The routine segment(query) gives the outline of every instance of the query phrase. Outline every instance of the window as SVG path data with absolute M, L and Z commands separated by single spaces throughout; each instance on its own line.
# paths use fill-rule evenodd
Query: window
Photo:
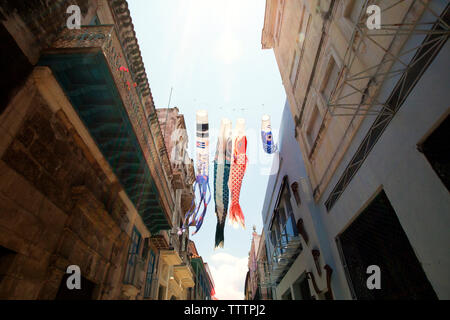
M 300 48 L 304 45 L 303 44 L 305 38 L 305 34 L 306 33 L 302 32 L 304 28 L 303 27 L 305 11 L 305 7 L 303 5 L 301 11 L 301 16 L 300 20 L 299 29 L 298 33 L 297 42 Z
M 336 86 L 338 79 L 340 69 L 335 60 L 333 56 L 331 54 L 330 58 L 322 84 L 321 90 L 320 90 L 324 97 L 326 102 L 329 102 L 331 97 L 332 92 Z
M 277 15 L 277 18 L 275 28 L 275 37 L 277 44 L 280 36 L 282 21 L 284 5 L 284 0 L 280 0 L 279 3 Z
M 144 296 L 146 298 L 150 297 L 151 293 L 151 287 L 153 278 L 153 274 L 155 265 L 155 255 L 151 249 L 150 252 L 150 257 L 148 263 L 147 273 L 146 278 L 146 283 L 145 287 Z
M 292 206 L 290 202 L 290 195 L 288 181 L 287 176 L 285 176 L 282 183 L 274 214 L 270 228 L 270 234 L 272 245 L 274 246 L 275 254 L 280 254 L 284 252 L 284 246 L 291 241 L 293 241 L 293 238 L 298 236 L 298 231 L 296 227 L 294 214 Z
M 364 1 L 354 0 L 350 0 L 344 12 L 344 16 L 347 20 L 353 24 L 357 23 L 361 12 Z
M 448 115 L 445 120 L 440 124 L 438 128 L 434 130 L 431 134 L 418 148 L 421 152 L 423 152 L 428 161 L 447 189 L 450 190 L 450 146 L 448 142 L 448 138 L 450 137 L 450 118 Z
M 305 42 L 306 36 L 308 32 L 310 23 L 310 14 L 306 22 L 306 26 L 304 26 L 305 22 L 304 23 L 305 8 L 303 5 L 300 21 L 298 35 L 296 41 L 298 46 L 295 50 L 291 67 L 290 80 L 293 88 L 295 89 L 297 81 L 300 66 L 304 52 L 305 46 Z
M 159 286 L 158 295 L 158 300 L 164 300 L 165 298 L 165 286 L 161 285 Z
M 297 300 L 312 300 L 312 296 L 310 290 L 308 282 L 307 274 L 303 274 L 297 279 L 293 285 L 293 291 L 294 299 Z
M 129 250 L 127 263 L 124 280 L 124 283 L 128 284 L 132 284 L 134 280 L 135 276 L 136 267 L 139 261 L 139 257 L 138 257 L 140 249 L 141 243 L 141 236 L 135 226 L 133 229 L 130 246 Z
M 291 85 L 294 86 L 297 77 L 297 73 L 299 65 L 300 58 L 300 54 L 298 50 L 295 50 L 291 67 L 290 78 Z
M 308 143 L 311 151 L 311 149 L 312 149 L 321 125 L 321 118 L 319 110 L 317 104 L 313 107 L 308 125 L 306 132 Z
M 343 34 L 349 41 L 351 38 L 360 15 L 365 1 L 355 0 L 347 0 L 344 4 L 344 8 L 342 18 L 338 20 Z M 358 37 L 358 35 L 355 36 Z
M 400 299 L 437 299 L 436 295 L 422 268 L 421 264 L 417 258 L 412 247 L 388 198 L 384 191 L 381 191 L 369 205 L 337 239 L 338 246 L 341 252 L 341 257 L 354 298 L 366 300 L 379 299 L 395 300 Z M 381 290 L 368 290 L 366 283 L 368 276 L 366 272 L 369 265 L 377 265 L 381 271 Z

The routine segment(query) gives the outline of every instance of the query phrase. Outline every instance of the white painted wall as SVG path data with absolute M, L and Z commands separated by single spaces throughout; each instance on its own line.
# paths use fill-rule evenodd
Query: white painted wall
M 321 221 L 319 221 L 319 207 L 314 202 L 311 187 L 308 179 L 300 150 L 294 134 L 295 125 L 290 110 L 288 102 L 285 103 L 280 130 L 279 155 L 282 159 L 278 172 L 270 177 L 266 193 L 266 197 L 263 212 L 264 230 L 266 234 L 266 246 L 268 246 L 269 256 L 273 252 L 268 229 L 276 203 L 276 199 L 282 184 L 283 177 L 288 174 L 289 184 L 292 184 L 296 180 L 299 184 L 299 192 L 301 200 L 300 206 L 297 205 L 291 189 L 291 203 L 296 221 L 301 217 L 304 222 L 304 226 L 308 234 L 309 240 L 307 245 L 302 237 L 302 245 L 303 249 L 292 265 L 289 270 L 275 290 L 275 295 L 276 299 L 280 299 L 283 294 L 292 287 L 292 284 L 307 271 L 313 272 L 319 289 L 326 290 L 326 276 L 322 266 L 329 264 L 334 270 L 334 262 L 326 258 L 331 256 L 331 249 L 326 241 L 328 241 Z M 318 275 L 312 255 L 311 249 L 317 249 L 321 252 L 320 261 L 322 272 L 321 276 Z M 310 293 L 320 299 L 315 292 L 310 280 Z M 274 162 L 274 166 L 279 165 Z M 315 231 L 320 229 L 320 233 Z M 294 297 L 292 289 L 292 296 Z
M 335 299 L 352 299 L 351 294 L 335 241 L 336 236 L 344 231 L 379 191 L 383 188 L 396 212 L 401 224 L 428 279 L 440 299 L 450 299 L 450 198 L 447 190 L 422 153 L 418 151 L 416 146 L 427 136 L 450 111 L 450 73 L 450 47 L 447 43 L 414 88 L 340 198 L 330 212 L 326 211 L 324 203 L 333 188 L 373 122 L 374 116 L 365 119 L 337 170 L 317 204 L 312 200 L 310 186 L 297 142 L 294 137 L 294 124 L 290 115 L 285 115 L 290 106 L 286 103 L 280 130 L 281 142 L 280 154 L 283 159 L 279 173 L 270 177 L 267 189 L 265 202 L 262 214 L 267 246 L 272 254 L 268 227 L 283 176 L 288 174 L 290 184 L 295 180 L 299 181 L 302 205 L 297 207 L 293 196 L 291 200 L 296 220 L 302 216 L 310 239 L 309 247 L 302 240 L 303 250 L 277 288 L 276 295 L 278 300 L 306 270 L 315 270 L 311 253 L 311 248 L 318 248 L 321 253 L 321 266 L 328 264 L 333 269 L 332 286 Z M 390 93 L 397 79 L 392 79 L 384 84 L 378 100 L 383 101 Z M 416 37 L 409 40 L 405 47 L 410 48 L 421 42 L 423 38 Z M 314 274 L 321 290 L 326 288 L 324 271 L 321 278 Z M 421 20 L 434 21 L 433 17 L 425 16 Z M 315 293 L 310 282 L 311 294 Z
M 449 111 L 450 92 L 449 88 L 450 78 L 450 59 L 450 47 L 447 43 L 422 77 L 374 147 L 361 167 L 331 211 L 327 213 L 323 204 L 351 158 L 371 123 L 368 118 L 361 128 L 321 199 L 321 216 L 328 230 L 333 257 L 338 267 L 334 274 L 333 290 L 335 286 L 340 293 L 336 298 L 347 299 L 351 297 L 334 238 L 350 224 L 380 189 L 384 189 L 423 268 L 438 297 L 444 299 L 450 299 L 450 200 L 449 193 L 422 153 L 416 149 L 417 144 L 442 120 Z M 392 91 L 392 86 L 385 86 L 382 95 Z

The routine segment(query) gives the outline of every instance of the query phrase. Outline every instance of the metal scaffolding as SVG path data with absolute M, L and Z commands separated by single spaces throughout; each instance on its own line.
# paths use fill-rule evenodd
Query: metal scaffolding
M 369 30 L 365 23 L 367 18 L 366 11 L 370 1 L 366 0 L 359 15 L 358 23 L 354 24 L 351 38 L 348 44 L 341 68 L 339 72 L 338 80 L 328 99 L 327 104 L 328 111 L 333 116 L 378 115 L 382 114 L 391 116 L 396 112 L 397 106 L 389 103 L 388 98 L 384 101 L 379 101 L 378 96 L 382 85 L 386 80 L 396 77 L 406 77 L 408 73 L 425 56 L 436 47 L 441 46 L 447 39 L 450 34 L 449 26 L 442 16 L 436 13 L 430 5 L 431 1 L 416 0 L 410 1 L 401 0 L 394 3 L 381 1 L 380 5 L 387 4 L 386 8 L 381 8 L 381 19 L 385 14 L 406 2 L 411 2 L 405 14 L 398 23 L 392 23 L 380 24 L 380 29 Z M 361 70 L 353 73 L 356 59 L 361 50 L 361 45 L 370 43 L 385 53 L 380 61 Z M 422 11 L 422 16 L 427 12 L 437 20 L 428 22 L 411 21 L 411 14 Z M 425 40 L 415 47 L 402 48 L 409 38 L 416 35 L 422 35 Z M 360 98 L 356 103 L 345 102 L 348 98 L 359 94 Z M 391 38 L 387 46 L 382 43 L 387 37 Z M 411 58 L 414 52 L 418 52 L 422 55 Z M 347 93 L 341 96 L 344 87 Z M 398 48 L 397 44 L 401 42 L 401 49 Z
M 422 12 L 421 17 L 417 17 L 415 21 L 409 22 L 403 19 L 402 23 L 382 25 L 381 31 L 386 27 L 386 32 L 393 37 L 388 48 L 383 47 L 375 38 L 384 35 L 379 29 L 370 33 L 358 24 L 353 31 L 352 40 L 347 49 L 347 53 L 345 57 L 345 63 L 340 71 L 341 79 L 334 89 L 328 102 L 328 110 L 332 116 L 340 116 L 334 110 L 345 108 L 350 111 L 347 115 L 356 116 L 362 114 L 376 114 L 376 118 L 363 139 L 358 148 L 325 202 L 326 210 L 330 211 L 362 164 L 390 122 L 401 107 L 415 86 L 439 52 L 449 38 L 450 10 L 449 4 L 438 14 L 430 6 L 432 1 L 425 3 L 421 0 L 412 1 L 405 16 L 406 18 L 411 11 Z M 384 50 L 385 54 L 381 62 L 353 75 L 348 72 L 355 59 L 355 55 L 351 49 L 355 42 L 356 34 L 360 34 L 362 39 L 375 43 Z M 344 97 L 334 98 L 344 86 L 356 79 L 365 79 L 367 83 L 365 87 L 356 87 L 350 83 L 349 87 L 353 89 L 353 94 L 361 93 L 361 102 L 353 106 L 341 106 L 338 101 Z M 393 87 L 385 101 L 381 102 L 370 97 L 378 97 L 383 82 L 395 77 L 399 79 L 394 79 Z M 415 41 L 421 44 L 402 50 L 412 35 L 424 35 Z M 392 52 L 392 45 L 399 36 L 405 36 L 401 43 L 397 53 Z M 399 1 L 384 9 L 385 12 L 405 1 Z M 420 22 L 428 16 L 434 17 L 435 22 Z M 366 2 L 360 15 L 360 22 L 367 6 Z M 318 192 L 320 184 L 315 188 L 314 195 Z M 361 40 L 355 44 L 361 46 Z M 404 58 L 410 59 L 407 63 Z M 373 99 L 367 103 L 367 99 Z M 428 29 L 423 26 L 430 26 Z

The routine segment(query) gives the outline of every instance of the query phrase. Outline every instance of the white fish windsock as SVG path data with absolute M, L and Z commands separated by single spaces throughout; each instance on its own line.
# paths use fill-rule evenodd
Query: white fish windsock
M 188 226 L 195 226 L 196 228 L 193 234 L 197 233 L 200 229 L 202 225 L 204 217 L 206 213 L 209 202 L 211 198 L 211 193 L 209 183 L 209 135 L 208 114 L 206 110 L 198 110 L 196 114 L 196 178 L 194 186 L 194 193 L 198 187 L 199 193 L 199 200 L 196 206 L 194 200 L 189 211 L 186 214 L 183 229 L 184 232 Z
M 269 154 L 275 153 L 277 151 L 278 147 L 275 143 L 273 139 L 273 136 L 271 126 L 270 116 L 268 115 L 264 115 L 262 116 L 261 127 L 261 135 L 263 147 L 264 151 Z
M 224 232 L 225 222 L 227 215 L 229 200 L 229 190 L 228 183 L 229 179 L 232 153 L 232 122 L 228 119 L 225 118 L 221 120 L 220 132 L 218 138 L 216 152 L 214 160 L 214 188 L 215 210 L 217 218 L 217 222 L 215 238 L 215 248 L 219 247 L 223 247 L 224 241 Z

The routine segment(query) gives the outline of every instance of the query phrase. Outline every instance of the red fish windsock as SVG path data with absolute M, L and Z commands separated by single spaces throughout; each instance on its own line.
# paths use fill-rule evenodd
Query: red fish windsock
M 239 117 L 236 124 L 236 131 L 233 148 L 233 157 L 231 165 L 229 181 L 228 182 L 231 195 L 231 205 L 229 211 L 229 219 L 232 224 L 239 223 L 245 230 L 245 222 L 243 213 L 239 202 L 240 192 L 244 175 L 247 167 L 248 159 L 246 154 L 247 146 L 247 139 L 245 135 L 245 120 Z

